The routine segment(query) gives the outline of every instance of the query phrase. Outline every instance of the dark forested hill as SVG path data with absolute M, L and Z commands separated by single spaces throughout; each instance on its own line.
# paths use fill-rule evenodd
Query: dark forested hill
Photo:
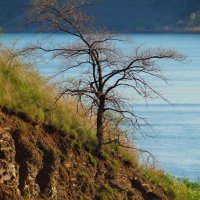
M 183 30 L 181 31 L 197 30 L 200 23 L 200 0 L 122 0 L 98 0 L 97 5 L 90 7 L 89 12 L 94 15 L 95 15 L 98 26 L 107 27 L 118 32 L 159 32 L 176 31 Z M 4 31 L 9 32 L 21 31 L 25 32 L 32 31 L 31 27 L 25 26 L 25 11 L 27 7 L 29 0 L 0 0 L 0 24 L 4 29 Z

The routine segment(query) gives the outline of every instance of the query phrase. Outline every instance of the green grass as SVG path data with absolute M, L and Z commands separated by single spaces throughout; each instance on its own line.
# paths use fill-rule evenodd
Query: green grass
M 90 163 L 93 167 L 96 167 L 97 165 L 97 160 L 92 154 L 88 153 L 87 152 L 87 156 Z
M 54 88 L 50 85 L 47 85 L 46 80 L 39 75 L 36 71 L 34 71 L 30 64 L 21 61 L 17 59 L 13 59 L 11 63 L 10 61 L 9 50 L 5 49 L 1 49 L 0 52 L 0 107 L 5 108 L 9 111 L 18 114 L 22 113 L 29 119 L 39 123 L 44 123 L 49 124 L 64 133 L 69 135 L 75 139 L 79 136 L 83 140 L 86 134 L 89 138 L 88 130 L 85 125 L 83 126 L 80 119 L 76 113 L 74 109 L 75 105 L 69 101 L 62 101 L 57 104 L 53 107 L 52 106 L 55 100 L 56 92 Z
M 173 200 L 199 200 L 200 198 L 200 183 L 195 183 L 191 182 L 187 179 L 177 179 L 174 177 L 168 174 L 167 174 L 160 170 L 150 169 L 141 169 L 143 176 L 145 180 L 150 182 L 157 186 L 162 188 Z
M 200 192 L 200 182 L 192 182 L 185 178 L 181 178 L 177 180 L 180 181 L 178 182 L 185 184 L 187 187 Z
M 99 199 L 102 200 L 112 200 L 116 199 L 116 190 L 111 187 L 109 187 L 111 186 L 107 184 L 103 184 L 100 188 L 100 195 Z

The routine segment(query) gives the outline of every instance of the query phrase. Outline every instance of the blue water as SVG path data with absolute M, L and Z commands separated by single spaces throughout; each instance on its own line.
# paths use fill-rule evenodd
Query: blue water
M 151 80 L 151 84 L 165 96 L 172 104 L 172 105 L 167 104 L 159 99 L 150 100 L 147 107 L 144 101 L 140 99 L 136 99 L 132 102 L 135 107 L 135 112 L 139 115 L 146 118 L 152 126 L 152 129 L 147 126 L 141 126 L 147 135 L 151 135 L 152 137 L 137 135 L 137 139 L 135 142 L 137 146 L 148 150 L 154 154 L 156 158 L 158 166 L 177 177 L 186 177 L 192 180 L 196 180 L 200 175 L 200 91 L 200 35 L 172 34 L 138 34 L 132 35 L 130 34 L 125 36 L 133 39 L 135 46 L 143 44 L 142 48 L 155 47 L 161 47 L 172 48 L 188 56 L 186 63 L 178 63 L 173 61 L 159 63 L 164 74 L 170 79 L 168 85 L 162 83 L 156 80 Z M 18 41 L 16 46 L 20 47 L 32 43 L 40 39 L 44 45 L 48 44 L 49 38 L 47 35 L 43 34 L 38 35 L 32 34 L 5 34 L 0 39 L 3 44 L 7 45 L 16 40 Z M 48 62 L 48 57 L 46 57 L 41 60 L 37 57 L 36 62 L 36 67 L 43 75 L 47 76 L 54 73 L 60 64 L 57 60 Z M 68 36 L 59 34 L 54 36 L 50 40 L 60 43 L 67 44 L 73 40 L 73 38 Z M 123 45 L 119 47 L 123 50 L 129 51 L 129 47 Z
M 136 106 L 136 112 L 140 115 L 147 118 L 149 123 L 152 125 L 152 130 L 149 126 L 142 127 L 146 134 L 153 136 L 154 137 L 143 136 L 145 137 L 138 136 L 137 145 L 153 153 L 157 161 L 157 165 L 163 168 L 168 172 L 178 177 L 187 177 L 193 180 L 197 180 L 198 177 L 200 177 L 200 131 L 200 105 L 196 104 L 189 104 L 167 105 L 163 105 L 155 104 L 153 105 L 140 105 Z

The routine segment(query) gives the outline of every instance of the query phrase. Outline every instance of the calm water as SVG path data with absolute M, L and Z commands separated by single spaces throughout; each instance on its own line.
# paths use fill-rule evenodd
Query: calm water
M 173 105 L 167 105 L 163 102 L 157 99 L 150 102 L 147 107 L 142 100 L 138 100 L 135 110 L 140 116 L 146 117 L 149 123 L 151 124 L 154 130 L 153 134 L 150 129 L 144 126 L 143 129 L 149 134 L 151 134 L 156 137 L 144 137 L 138 136 L 137 145 L 152 152 L 155 156 L 158 162 L 158 165 L 163 168 L 168 172 L 178 177 L 187 177 L 195 181 L 200 175 L 200 91 L 200 35 L 168 34 L 137 34 L 133 35 L 129 35 L 137 45 L 143 44 L 143 48 L 150 47 L 163 47 L 172 48 L 188 56 L 188 62 L 186 63 L 168 62 L 160 63 L 163 72 L 170 80 L 168 85 L 161 84 L 161 83 L 152 79 L 152 85 L 158 89 Z M 46 35 L 24 34 L 4 34 L 4 36 L 0 39 L 2 43 L 6 45 L 13 41 L 18 40 L 17 46 L 21 47 L 42 38 L 48 39 Z M 45 62 L 38 59 L 36 63 L 39 70 L 42 74 L 47 75 L 52 74 L 55 70 L 55 66 L 59 65 L 58 61 L 48 63 L 47 57 Z M 55 35 L 52 40 L 63 43 L 63 41 L 69 42 L 73 40 L 71 37 L 63 35 Z M 128 50 L 123 45 L 119 47 Z
M 154 154 L 158 162 L 157 164 L 163 168 L 168 172 L 178 177 L 187 177 L 192 180 L 196 180 L 200 175 L 199 169 L 200 165 L 200 105 L 196 104 L 177 104 L 173 106 L 167 105 L 163 105 L 156 104 L 152 105 L 147 106 L 143 105 L 137 105 L 136 110 L 141 116 L 145 116 L 154 129 L 151 133 L 154 137 L 143 137 L 139 136 L 137 143 L 140 147 L 147 149 Z M 143 127 L 146 133 L 150 133 L 149 127 Z

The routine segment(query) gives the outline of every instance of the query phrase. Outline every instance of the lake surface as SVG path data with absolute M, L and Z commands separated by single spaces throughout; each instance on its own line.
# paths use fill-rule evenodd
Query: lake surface
M 188 56 L 188 59 L 186 63 L 178 63 L 173 61 L 159 63 L 163 72 L 170 80 L 168 85 L 162 84 L 158 81 L 152 79 L 152 85 L 162 93 L 173 105 L 170 105 L 158 99 L 148 102 L 148 107 L 143 101 L 138 100 L 135 110 L 138 115 L 145 117 L 152 126 L 154 132 L 148 127 L 144 126 L 143 128 L 147 134 L 155 136 L 153 137 L 143 137 L 139 135 L 135 143 L 140 147 L 150 151 L 155 155 L 159 166 L 175 176 L 180 177 L 186 177 L 192 180 L 196 180 L 200 175 L 200 92 L 200 35 L 172 34 L 130 34 L 126 36 L 132 38 L 136 45 L 136 46 L 142 44 L 143 48 L 152 47 L 161 47 L 172 48 Z M 48 37 L 44 34 L 37 35 L 33 34 L 4 34 L 0 39 L 3 44 L 7 45 L 12 41 L 18 40 L 16 47 L 17 46 L 21 47 L 28 44 Z M 52 74 L 55 70 L 55 66 L 59 65 L 58 61 L 51 61 L 49 64 L 47 56 L 45 62 L 38 59 L 36 63 L 39 70 L 43 75 L 47 75 Z M 59 34 L 55 36 L 51 39 L 59 43 L 68 42 L 74 40 L 71 37 Z M 127 50 L 126 46 L 120 46 L 121 49 Z

